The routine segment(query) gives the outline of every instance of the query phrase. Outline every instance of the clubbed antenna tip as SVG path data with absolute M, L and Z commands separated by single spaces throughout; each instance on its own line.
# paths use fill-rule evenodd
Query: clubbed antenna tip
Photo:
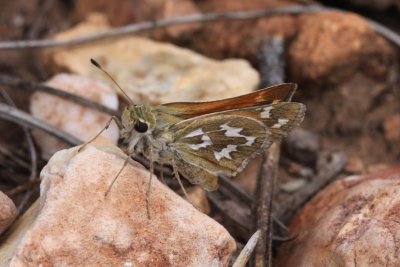
M 134 105 L 133 101 L 132 101 L 126 93 L 119 85 L 109 73 L 101 67 L 101 66 L 97 61 L 92 58 L 91 57 L 90 61 L 93 65 L 99 69 L 110 78 L 113 83 L 119 88 L 126 98 L 131 105 Z
M 91 57 L 90 61 L 93 65 L 100 69 L 102 69 L 102 68 L 98 62 L 92 58 Z

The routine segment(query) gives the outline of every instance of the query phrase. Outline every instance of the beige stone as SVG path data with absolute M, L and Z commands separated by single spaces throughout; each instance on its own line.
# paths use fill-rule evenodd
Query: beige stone
M 291 266 L 305 267 L 312 266 L 338 267 L 347 266 L 388 266 L 392 267 L 400 266 L 400 260 L 398 248 L 398 241 L 400 237 L 400 226 L 399 222 L 400 214 L 400 169 L 392 169 L 365 176 L 350 176 L 342 180 L 337 181 L 323 190 L 307 204 L 299 215 L 295 217 L 289 225 L 290 229 L 289 236 L 297 236 L 292 241 L 284 243 L 280 248 L 277 265 L 282 267 Z
M 227 266 L 231 254 L 235 249 L 235 242 L 225 229 L 211 218 L 200 212 L 191 205 L 153 177 L 149 209 L 151 217 L 147 218 L 146 195 L 149 179 L 149 172 L 134 162 L 126 167 L 116 181 L 106 198 L 104 194 L 123 163 L 124 157 L 121 151 L 113 146 L 96 142 L 96 146 L 90 145 L 77 154 L 77 147 L 57 152 L 41 172 L 42 181 L 41 188 L 41 210 L 37 218 L 20 243 L 10 266 L 182 266 Z
M 2 192 L 0 190 L 0 234 L 4 232 L 11 224 L 15 219 L 16 217 L 16 209 L 15 205 L 11 199 L 6 195 Z
M 111 117 L 103 113 L 62 98 L 54 96 L 41 92 L 36 92 L 31 96 L 30 109 L 33 116 L 84 141 L 88 140 L 102 130 Z M 80 75 L 64 74 L 58 74 L 46 82 L 45 84 L 80 96 L 94 101 L 113 109 L 118 109 L 118 97 L 114 90 L 102 82 L 91 79 Z M 42 157 L 48 159 L 57 151 L 68 147 L 63 142 L 40 131 L 33 131 L 35 140 L 41 149 Z M 115 144 L 118 142 L 119 132 L 117 125 L 113 122 L 108 129 L 101 134 L 106 138 Z
M 221 61 L 210 59 L 187 49 L 180 48 L 170 44 L 157 42 L 138 37 L 127 37 L 122 39 L 115 39 L 103 42 L 93 43 L 75 47 L 52 50 L 46 54 L 45 58 L 50 64 L 49 70 L 62 69 L 77 73 L 110 83 L 109 79 L 89 62 L 90 58 L 96 59 L 115 79 L 133 100 L 135 103 L 150 104 L 157 104 L 175 101 L 199 101 L 225 98 L 252 92 L 259 84 L 259 74 L 250 65 L 247 61 L 239 59 L 229 59 Z M 80 24 L 74 28 L 55 36 L 55 40 L 65 40 L 85 35 L 95 34 L 110 29 L 103 16 L 90 16 L 88 21 Z

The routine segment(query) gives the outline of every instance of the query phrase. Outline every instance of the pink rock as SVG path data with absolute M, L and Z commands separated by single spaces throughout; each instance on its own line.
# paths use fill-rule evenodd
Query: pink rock
M 400 266 L 400 259 L 398 249 L 400 234 L 400 169 L 391 169 L 367 176 L 350 176 L 345 179 L 335 182 L 322 191 L 306 205 L 300 215 L 294 218 L 291 223 L 289 236 L 293 235 L 297 236 L 294 240 L 284 244 L 280 248 L 279 253 L 278 266 L 324 266 L 328 267 L 345 266 Z
M 2 192 L 0 190 L 0 234 L 4 232 L 11 224 L 15 219 L 16 217 L 16 208 L 12 200 L 6 195 Z
M 73 135 L 82 140 L 87 140 L 94 136 L 105 126 L 110 117 L 103 113 L 64 99 L 40 92 L 37 92 L 32 95 L 31 100 L 30 109 L 33 116 L 42 120 L 55 127 Z M 113 109 L 118 109 L 118 100 L 117 95 L 113 89 L 105 83 L 87 78 L 88 77 L 69 74 L 58 74 L 44 84 L 81 96 L 94 101 Z M 48 159 L 57 151 L 67 147 L 64 143 L 40 131 L 34 131 L 34 136 L 36 141 L 41 148 L 42 154 L 44 158 Z M 116 144 L 118 139 L 119 133 L 117 126 L 113 123 L 107 131 L 103 132 L 102 136 Z
M 147 218 L 146 196 L 149 180 L 149 172 L 137 164 L 128 164 L 116 181 L 107 197 L 104 195 L 114 177 L 123 164 L 124 158 L 122 152 L 113 146 L 96 143 L 96 146 L 89 145 L 79 154 L 76 147 L 58 152 L 52 157 L 41 173 L 43 181 L 41 185 L 41 211 L 33 225 L 23 238 L 12 261 L 10 266 L 182 266 L 227 266 L 231 254 L 235 249 L 235 242 L 226 230 L 214 220 L 197 210 L 154 177 L 151 184 L 150 210 L 151 218 Z

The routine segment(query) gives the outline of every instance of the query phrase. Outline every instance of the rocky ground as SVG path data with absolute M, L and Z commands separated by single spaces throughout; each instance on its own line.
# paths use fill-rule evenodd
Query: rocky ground
M 400 116 L 399 47 L 369 25 L 363 14 L 400 33 L 399 17 L 400 7 L 397 1 L 321 1 L 321 5 L 332 5 L 352 12 L 326 12 L 287 14 L 260 19 L 185 24 L 142 32 L 126 38 L 115 38 L 102 42 L 93 42 L 80 46 L 40 49 L 0 50 L 0 83 L 7 93 L 2 95 L 2 103 L 10 104 L 9 97 L 19 109 L 83 140 L 97 132 L 107 120 L 104 113 L 90 111 L 75 103 L 23 89 L 30 86 L 7 86 L 4 75 L 35 83 L 44 83 L 120 110 L 127 104 L 122 95 L 118 98 L 106 77 L 89 63 L 88 58 L 96 58 L 112 75 L 135 102 L 153 105 L 174 101 L 201 101 L 235 96 L 280 82 L 293 82 L 299 85 L 293 100 L 307 105 L 307 112 L 303 123 L 289 135 L 275 151 L 280 151 L 278 174 L 275 186 L 272 212 L 275 219 L 273 251 L 255 251 L 257 255 L 270 255 L 278 266 L 351 266 L 350 262 L 364 266 L 399 266 L 397 237 L 399 216 L 397 207 L 400 172 Z M 39 250 L 31 236 L 40 236 L 44 228 L 60 237 L 59 229 L 45 222 L 65 218 L 66 214 L 50 212 L 66 199 L 46 199 L 45 194 L 58 194 L 67 199 L 91 190 L 74 188 L 75 181 L 64 188 L 46 175 L 49 186 L 41 191 L 41 211 L 34 227 L 24 237 L 12 262 L 17 266 L 57 261 L 61 252 L 77 256 L 75 244 L 86 244 L 94 236 L 103 246 L 92 247 L 103 252 L 94 266 L 106 258 L 108 263 L 129 265 L 128 257 L 140 258 L 142 264 L 167 262 L 173 265 L 218 261 L 219 266 L 226 266 L 235 246 L 241 249 L 264 217 L 257 210 L 260 202 L 271 196 L 259 191 L 261 180 L 269 176 L 262 169 L 271 165 L 278 152 L 271 152 L 254 159 L 247 169 L 232 181 L 221 181 L 221 191 L 207 195 L 200 188 L 187 186 L 190 194 L 200 209 L 224 227 L 185 206 L 179 199 L 169 200 L 193 213 L 192 218 L 181 217 L 173 224 L 184 229 L 186 240 L 174 232 L 165 244 L 175 240 L 182 246 L 199 237 L 186 224 L 192 220 L 209 225 L 208 258 L 181 258 L 179 246 L 164 251 L 159 244 L 154 246 L 155 224 L 140 235 L 148 246 L 167 256 L 161 259 L 150 258 L 146 253 L 132 254 L 132 247 L 144 247 L 130 231 L 125 240 L 114 239 L 122 234 L 115 229 L 132 223 L 128 210 L 134 208 L 133 202 L 122 208 L 127 212 L 118 214 L 106 205 L 91 209 L 94 218 L 102 218 L 107 211 L 120 219 L 118 223 L 102 225 L 96 230 L 76 227 L 76 216 L 87 223 L 90 219 L 73 210 L 74 206 L 92 205 L 88 199 L 63 205 L 72 220 L 61 229 L 78 229 L 64 239 L 50 238 Z M 117 4 L 111 1 L 36 1 L 9 1 L 0 11 L 0 35 L 2 40 L 41 39 L 65 40 L 96 33 L 132 23 L 172 18 L 181 15 L 280 8 L 312 4 L 307 1 L 203 1 L 180 0 L 160 1 L 122 1 Z M 34 132 L 37 159 L 36 172 L 32 171 L 30 151 L 32 147 L 24 129 L 9 121 L 0 120 L 0 190 L 6 194 L 1 196 L 0 230 L 9 226 L 14 216 L 21 216 L 39 196 L 39 174 L 55 150 L 72 146 Z M 127 186 L 116 201 L 129 201 L 129 196 L 136 193 Z M 168 208 L 160 204 L 163 221 L 172 216 Z M 178 189 L 176 182 L 170 180 L 167 173 L 167 182 L 171 188 Z M 259 261 L 256 255 L 254 266 L 263 266 L 268 260 Z M 164 192 L 163 185 L 157 185 L 154 192 Z M 146 212 L 143 205 L 136 213 Z M 107 134 L 115 142 L 115 133 Z M 184 251 L 199 249 L 202 244 Z M 160 193 L 154 193 L 156 204 Z M 286 232 L 281 223 L 290 226 Z M 118 254 L 116 258 L 111 258 L 112 251 Z M 63 171 L 61 176 L 73 178 Z M 93 259 L 90 251 L 84 256 Z M 223 238 L 215 238 L 217 231 Z M 103 228 L 111 231 L 101 234 Z

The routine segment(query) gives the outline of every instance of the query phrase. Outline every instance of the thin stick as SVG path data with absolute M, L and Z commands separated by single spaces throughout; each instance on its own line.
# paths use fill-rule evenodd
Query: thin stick
M 232 266 L 233 267 L 245 267 L 257 243 L 259 239 L 260 235 L 260 230 L 257 230 L 251 237 L 248 241 L 244 248 L 242 250 Z
M 227 20 L 243 20 L 256 19 L 282 15 L 296 15 L 304 13 L 333 12 L 351 13 L 346 11 L 335 8 L 331 8 L 318 6 L 291 6 L 272 9 L 245 11 L 218 13 L 212 13 L 196 14 L 171 18 L 162 20 L 148 21 L 124 26 L 100 33 L 75 38 L 68 40 L 33 40 L 11 41 L 0 42 L 0 50 L 9 50 L 35 48 L 41 48 L 60 47 L 71 46 L 108 39 L 113 39 L 140 32 L 177 25 L 204 22 L 211 22 Z M 364 17 L 366 21 L 372 29 L 396 45 L 400 47 L 400 35 L 379 23 Z
M 281 221 L 286 222 L 297 212 L 301 209 L 303 205 L 317 193 L 321 191 L 322 189 L 336 178 L 337 174 L 341 172 L 346 164 L 347 160 L 346 156 L 341 152 L 335 152 L 333 153 L 321 153 L 324 154 L 320 157 L 325 157 L 331 159 L 328 163 L 320 169 L 317 176 L 313 179 L 311 183 L 294 193 L 278 210 L 276 215 Z
M 261 229 L 260 238 L 255 250 L 254 266 L 259 267 L 272 266 L 272 221 L 271 217 L 272 211 L 272 205 L 273 195 L 276 178 L 278 174 L 278 165 L 280 152 L 279 143 L 273 143 L 265 155 L 266 159 L 265 163 L 261 165 L 260 173 L 257 185 L 257 190 L 256 195 L 257 200 L 255 210 L 256 217 L 255 217 L 252 229 Z
M 223 187 L 225 188 L 231 193 L 238 198 L 241 202 L 245 204 L 246 206 L 251 207 L 253 203 L 253 198 L 248 195 L 244 190 L 239 187 L 233 182 L 227 178 L 223 176 L 219 176 L 219 180 L 221 188 Z
M 30 171 L 31 171 L 30 175 L 29 180 L 32 181 L 36 179 L 37 173 L 37 154 L 36 149 L 34 145 L 33 139 L 30 132 L 28 128 L 24 126 L 22 126 L 28 145 L 30 153 L 31 163 L 31 167 Z M 15 108 L 16 106 L 15 104 L 8 94 L 3 90 L 1 90 L 1 93 L 7 104 Z
M 53 127 L 46 123 L 37 119 L 26 113 L 18 109 L 8 105 L 0 103 L 0 118 L 2 118 L 30 128 L 36 128 L 41 130 L 61 140 L 66 143 L 74 146 L 82 144 L 83 142 L 77 138 L 71 135 Z
M 5 192 L 6 195 L 10 197 L 12 197 L 17 194 L 30 189 L 33 186 L 37 184 L 40 184 L 41 180 L 40 178 L 37 178 L 31 181 L 30 179 L 27 183 L 21 184 L 8 191 Z
M 31 167 L 30 164 L 29 164 L 22 159 L 22 157 L 19 157 L 14 154 L 9 152 L 9 150 L 2 146 L 0 146 L 0 154 L 3 154 L 8 157 L 13 161 L 20 167 L 24 168 L 25 170 L 30 171 Z
M 30 153 L 31 163 L 31 170 L 30 174 L 29 181 L 32 181 L 36 179 L 37 175 L 37 154 L 33 139 L 29 130 L 26 126 L 22 126 L 24 133 L 25 137 L 27 141 Z M 32 194 L 32 190 L 28 190 L 30 191 L 27 191 L 19 205 L 17 209 L 17 216 L 19 216 L 22 212 L 27 202 L 31 196 Z M 1 93 L 3 97 L 7 104 L 11 106 L 16 107 L 15 103 L 13 101 L 10 97 L 6 92 L 7 91 L 2 90 Z
M 231 212 L 229 210 L 223 203 L 220 199 L 220 194 L 217 190 L 213 192 L 208 192 L 206 193 L 207 197 L 214 206 L 231 220 L 237 225 L 242 228 L 245 229 L 247 236 L 250 229 L 249 223 L 244 221 L 240 218 Z
M 58 89 L 45 85 L 28 81 L 27 81 L 12 77 L 3 75 L 0 75 L 0 85 L 5 85 L 14 87 L 18 89 L 34 91 L 39 91 L 64 98 L 65 99 L 70 100 L 85 106 L 98 110 L 111 115 L 118 116 L 120 115 L 118 111 L 109 108 L 105 106 L 95 102 L 67 92 L 62 90 Z

